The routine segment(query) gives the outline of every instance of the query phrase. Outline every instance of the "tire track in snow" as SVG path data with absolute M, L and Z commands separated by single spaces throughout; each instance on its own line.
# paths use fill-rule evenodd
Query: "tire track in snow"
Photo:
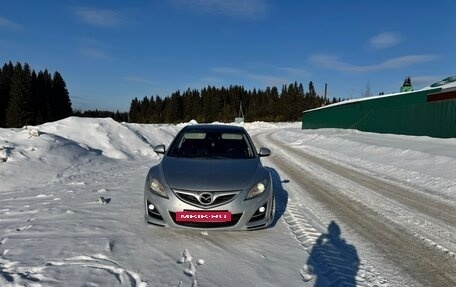
M 366 174 L 353 169 L 344 167 L 323 159 L 304 152 L 299 152 L 299 158 L 316 164 L 322 168 L 343 178 L 354 182 L 364 187 L 377 192 L 384 196 L 409 207 L 420 213 L 439 220 L 450 226 L 456 226 L 456 207 L 434 197 L 428 196 L 424 193 L 411 192 L 409 188 L 384 180 L 379 179 L 378 177 Z M 298 155 L 298 150 L 287 146 L 285 146 L 286 151 L 294 155 Z M 277 141 L 269 137 L 269 139 L 277 144 Z
M 302 245 L 306 251 L 310 251 L 310 250 L 314 245 L 321 233 L 316 230 L 300 213 L 300 207 L 296 205 L 293 201 L 287 203 L 287 207 L 283 215 L 283 217 L 287 223 L 289 227 L 298 240 Z
M 375 176 L 362 173 L 356 170 L 332 163 L 326 160 L 307 153 L 299 152 L 295 149 L 288 146 L 282 145 L 282 148 L 294 158 L 299 158 L 306 162 L 312 163 L 323 169 L 332 173 L 341 179 L 362 186 L 375 194 L 385 198 L 391 203 L 397 205 L 397 208 L 403 209 L 400 211 L 409 217 L 416 219 L 421 217 L 424 222 L 429 219 L 433 221 L 437 220 L 439 225 L 443 230 L 456 226 L 456 207 L 440 199 L 428 196 L 423 193 L 412 192 L 410 189 L 414 188 L 396 184 L 385 180 L 379 179 Z M 456 258 L 455 252 L 439 244 L 418 232 L 414 231 L 411 234 L 430 247 L 435 249 L 452 259 Z M 267 133 L 267 138 L 276 145 L 280 145 L 279 141 L 273 138 L 271 133 Z M 369 208 L 364 202 L 358 202 L 366 208 Z M 403 206 L 407 207 L 404 210 Z M 413 210 L 410 213 L 409 209 Z
M 78 266 L 83 267 L 103 270 L 115 277 L 121 286 L 144 287 L 148 285 L 141 280 L 140 276 L 136 273 L 128 270 L 124 268 L 117 262 L 101 254 L 97 254 L 90 256 L 78 256 L 66 259 L 62 261 L 50 261 L 46 263 L 46 266 Z
M 147 283 L 142 280 L 139 274 L 125 268 L 117 262 L 101 254 L 97 254 L 90 256 L 82 255 L 69 258 L 62 260 L 48 261 L 42 266 L 24 266 L 24 264 L 3 258 L 7 254 L 9 250 L 4 250 L 0 255 L 0 283 L 16 286 L 31 286 L 34 284 L 41 287 L 40 283 L 47 285 L 54 285 L 58 286 L 62 283 L 56 279 L 49 277 L 47 270 L 64 267 L 77 267 L 91 269 L 101 270 L 113 276 L 120 286 L 142 287 L 146 287 Z M 7 282 L 2 282 L 2 276 Z
M 319 269 L 323 269 L 323 275 L 325 276 L 329 286 L 352 286 L 352 282 L 353 278 L 348 275 L 354 269 L 345 267 L 354 263 L 346 258 L 350 258 L 352 254 L 346 254 L 336 247 L 329 244 L 327 244 L 324 251 L 316 249 L 316 254 L 312 259 Z M 284 211 L 283 218 L 294 235 L 306 251 L 310 254 L 315 247 L 318 239 L 325 236 L 315 228 L 308 219 L 309 217 L 305 214 L 302 206 L 294 201 L 289 199 L 286 210 Z M 369 264 L 367 260 L 360 260 L 355 278 L 356 282 L 356 286 L 371 286 L 384 287 L 388 286 L 387 280 L 379 275 L 380 274 L 373 266 Z M 306 264 L 298 271 L 305 282 L 310 281 L 314 277 L 311 267 Z
M 310 172 L 294 162 L 299 159 L 301 162 L 312 161 L 307 159 L 297 151 L 272 138 L 271 134 L 277 131 L 266 131 L 255 136 L 256 140 L 267 142 L 281 151 L 270 158 L 273 163 L 293 181 L 302 186 L 313 199 L 321 203 L 338 218 L 347 223 L 360 235 L 370 242 L 381 253 L 414 280 L 418 281 L 424 286 L 454 286 L 456 280 L 455 273 L 450 270 L 456 270 L 454 262 L 437 254 L 429 246 L 424 244 L 414 235 L 407 232 L 402 228 L 380 216 L 361 202 L 351 199 L 339 192 L 338 187 L 324 179 L 315 176 L 314 171 Z M 283 155 L 290 153 L 294 161 L 287 160 L 288 156 Z M 367 264 L 365 270 L 370 270 L 373 268 Z M 383 281 L 379 283 L 387 283 Z

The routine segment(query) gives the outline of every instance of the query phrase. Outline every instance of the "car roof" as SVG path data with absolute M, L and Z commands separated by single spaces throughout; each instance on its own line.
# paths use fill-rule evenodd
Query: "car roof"
M 196 124 L 194 125 L 188 125 L 186 126 L 181 130 L 186 131 L 206 131 L 211 132 L 209 131 L 228 132 L 240 132 L 245 133 L 246 131 L 243 127 L 232 125 L 212 124 Z

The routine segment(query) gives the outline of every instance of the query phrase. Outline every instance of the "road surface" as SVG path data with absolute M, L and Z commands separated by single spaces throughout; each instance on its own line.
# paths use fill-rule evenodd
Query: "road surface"
M 285 188 L 294 205 L 300 202 L 300 207 L 296 209 L 307 223 L 322 231 L 329 221 L 335 221 L 343 231 L 343 235 L 356 249 L 358 254 L 379 270 L 381 275 L 393 282 L 400 282 L 406 286 L 456 286 L 456 261 L 454 253 L 456 219 L 456 206 L 431 195 L 422 188 L 385 178 L 380 174 L 362 170 L 356 167 L 326 159 L 283 141 L 283 137 L 274 137 L 278 130 L 272 130 L 256 133 L 253 138 L 257 146 L 268 146 L 273 152 L 271 157 L 262 160 L 280 174 L 280 178 L 285 180 Z M 430 230 L 424 226 L 413 224 L 409 219 L 431 223 Z M 311 250 L 315 243 L 306 247 Z M 445 234 L 447 238 L 435 235 Z M 362 284 L 362 278 L 357 284 Z

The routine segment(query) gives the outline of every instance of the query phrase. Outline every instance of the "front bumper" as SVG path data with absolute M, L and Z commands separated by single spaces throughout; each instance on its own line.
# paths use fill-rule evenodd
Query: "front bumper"
M 172 228 L 182 228 L 208 230 L 251 230 L 265 228 L 269 226 L 273 220 L 274 214 L 273 194 L 271 185 L 269 185 L 266 191 L 259 196 L 248 200 L 244 200 L 245 196 L 244 192 L 239 193 L 233 200 L 225 204 L 212 208 L 200 208 L 182 201 L 172 192 L 168 192 L 169 198 L 164 198 L 157 195 L 146 188 L 144 192 L 144 200 L 145 222 L 160 226 Z M 176 213 L 183 211 L 227 211 L 231 212 L 231 221 L 225 222 L 180 222 L 176 221 Z M 264 212 L 259 212 L 260 206 L 265 208 Z M 154 206 L 153 211 L 148 208 L 149 204 Z

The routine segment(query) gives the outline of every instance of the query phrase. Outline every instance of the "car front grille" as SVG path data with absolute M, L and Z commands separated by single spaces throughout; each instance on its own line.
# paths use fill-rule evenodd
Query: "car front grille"
M 219 191 L 209 192 L 195 191 L 177 190 L 173 190 L 177 197 L 182 201 L 200 208 L 206 209 L 211 208 L 225 204 L 233 200 L 241 191 Z M 201 194 L 210 194 L 213 198 L 210 203 L 203 203 L 201 199 Z

